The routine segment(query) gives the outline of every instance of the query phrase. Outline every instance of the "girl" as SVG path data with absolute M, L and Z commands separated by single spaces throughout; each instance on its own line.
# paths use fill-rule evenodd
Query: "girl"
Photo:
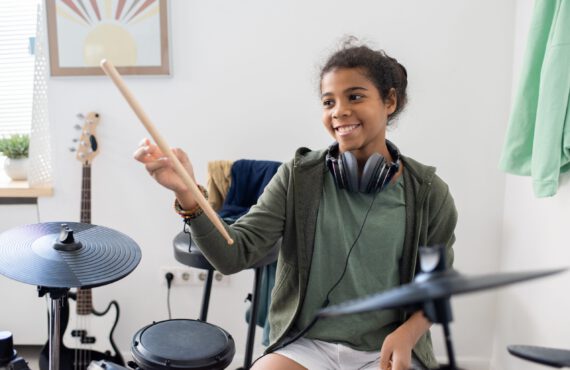
M 446 245 L 448 264 L 453 262 L 454 229 L 457 219 L 455 206 L 446 184 L 435 174 L 435 170 L 399 153 L 395 145 L 386 140 L 386 129 L 406 105 L 407 74 L 405 68 L 382 51 L 347 43 L 327 60 L 320 73 L 320 88 L 324 127 L 336 142 L 327 149 L 315 151 L 305 148 L 298 149 L 293 160 L 282 165 L 254 207 L 243 217 L 227 228 L 235 243 L 231 248 L 202 212 L 193 196 L 176 174 L 157 146 L 145 139 L 134 155 L 154 179 L 176 195 L 175 208 L 191 225 L 192 238 L 215 267 L 224 274 L 231 274 L 251 266 L 268 252 L 278 239 L 282 238 L 269 316 L 271 343 L 266 352 L 253 366 L 253 370 L 308 369 L 421 369 L 437 367 L 429 334 L 430 324 L 420 311 L 409 315 L 396 309 L 315 321 L 313 316 L 321 308 L 411 282 L 417 269 L 418 246 Z M 193 178 L 192 165 L 183 151 L 176 149 L 175 153 Z

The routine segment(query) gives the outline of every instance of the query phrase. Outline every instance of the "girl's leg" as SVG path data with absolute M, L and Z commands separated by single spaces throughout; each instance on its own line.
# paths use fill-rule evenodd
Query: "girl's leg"
M 287 357 L 277 354 L 272 353 L 264 356 L 257 360 L 254 364 L 251 370 L 308 370 L 296 362 L 292 360 Z
M 275 352 L 262 357 L 255 362 L 251 370 L 302 370 L 306 369 L 315 370 L 328 370 L 339 368 L 335 362 L 337 351 L 337 345 L 317 340 L 303 338 L 299 338 L 295 342 L 291 343 L 286 346 L 279 349 Z

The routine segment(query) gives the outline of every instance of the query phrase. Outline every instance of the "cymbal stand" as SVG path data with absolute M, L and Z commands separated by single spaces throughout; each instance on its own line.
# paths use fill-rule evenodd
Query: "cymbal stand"
M 445 338 L 445 342 L 449 363 L 439 368 L 439 370 L 461 370 L 457 367 L 456 363 L 451 333 L 449 324 L 453 319 L 449 297 L 445 298 L 439 299 L 433 301 L 423 302 L 422 307 L 424 314 L 431 322 L 440 324 L 442 325 Z
M 449 323 L 453 321 L 453 316 L 449 296 L 446 297 L 424 302 L 419 304 L 424 314 L 432 323 L 437 323 L 442 325 L 445 338 L 445 342 L 449 363 L 439 368 L 439 370 L 462 370 L 457 367 Z M 419 248 L 420 258 L 421 272 L 414 280 L 427 281 L 438 276 L 445 273 L 447 269 L 446 262 L 445 249 L 444 245 L 427 248 Z
M 61 309 L 67 298 L 69 288 L 51 288 L 38 286 L 38 294 L 40 298 L 48 293 L 49 307 L 49 339 L 48 337 L 49 345 L 49 370 L 60 370 L 60 364 L 61 342 L 60 338 L 61 324 Z

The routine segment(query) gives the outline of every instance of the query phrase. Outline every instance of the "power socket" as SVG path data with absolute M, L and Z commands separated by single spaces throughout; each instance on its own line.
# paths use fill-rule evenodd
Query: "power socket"
M 178 286 L 186 286 L 194 284 L 194 275 L 192 269 L 188 267 L 174 266 L 162 266 L 159 270 L 159 278 L 162 285 L 167 285 L 166 275 L 168 272 L 172 273 L 174 277 L 171 283 L 171 287 Z
M 214 271 L 213 281 L 213 286 L 230 286 L 230 276 L 225 275 L 218 271 Z M 194 278 L 195 284 L 205 284 L 207 277 L 208 272 L 205 270 L 195 270 Z

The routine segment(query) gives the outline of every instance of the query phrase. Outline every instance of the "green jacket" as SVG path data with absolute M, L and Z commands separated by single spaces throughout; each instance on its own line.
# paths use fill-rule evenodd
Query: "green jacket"
M 249 267 L 262 258 L 275 244 L 282 237 L 277 266 L 276 277 L 269 314 L 270 330 L 270 345 L 266 352 L 274 351 L 290 333 L 295 320 L 300 311 L 307 286 L 315 235 L 316 223 L 324 176 L 326 172 L 325 159 L 326 150 L 312 151 L 306 148 L 300 148 L 292 161 L 282 165 L 254 207 L 243 217 L 227 228 L 235 243 L 230 247 L 205 216 L 197 217 L 191 224 L 192 237 L 211 263 L 222 273 L 231 274 Z M 435 168 L 423 165 L 407 157 L 403 157 L 404 168 L 403 172 L 406 202 L 406 232 L 400 272 L 402 284 L 411 282 L 417 269 L 418 247 L 442 244 L 447 246 L 449 266 L 453 261 L 454 228 L 457 220 L 457 212 L 447 186 L 435 173 Z M 419 341 L 414 349 L 416 355 L 427 367 L 437 367 L 431 344 L 430 334 L 426 333 Z M 402 312 L 402 322 L 407 317 Z
M 519 175 L 532 176 L 534 193 L 538 197 L 547 197 L 555 195 L 558 189 L 560 173 L 570 170 L 570 17 L 570 0 L 549 0 L 547 1 L 535 1 L 534 10 L 529 30 L 526 49 L 521 70 L 521 75 L 514 99 L 500 162 L 500 167 L 507 172 Z

